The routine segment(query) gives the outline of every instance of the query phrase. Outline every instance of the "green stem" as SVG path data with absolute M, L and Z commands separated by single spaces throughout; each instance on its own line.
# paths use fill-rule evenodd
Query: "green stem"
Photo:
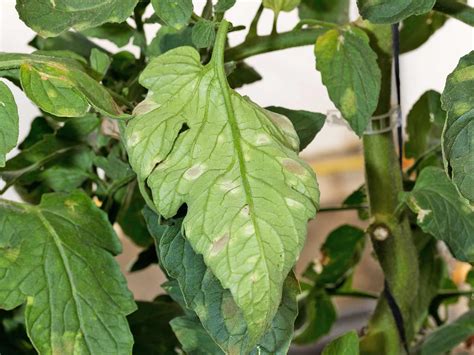
M 323 212 L 335 212 L 346 211 L 363 209 L 367 209 L 369 207 L 365 205 L 358 205 L 356 206 L 350 206 L 334 207 L 320 208 L 318 211 L 318 213 Z
M 419 157 L 411 167 L 407 169 L 406 174 L 408 177 L 413 173 L 416 171 L 419 166 L 424 160 L 432 155 L 432 154 L 440 152 L 442 148 L 441 145 L 436 145 L 425 152 Z
M 134 13 L 134 19 L 136 26 L 136 30 L 138 34 L 140 37 L 139 43 L 140 47 L 140 62 L 145 63 L 146 59 L 147 43 L 146 34 L 144 28 L 144 23 L 142 17 L 143 13 L 137 8 L 135 8 Z
M 341 297 L 348 297 L 357 298 L 372 299 L 376 300 L 380 297 L 378 294 L 361 291 L 355 290 L 348 291 L 332 290 L 327 290 L 328 294 L 332 296 Z
M 213 51 L 211 60 L 216 63 L 218 68 L 222 68 L 224 71 L 224 56 L 226 45 L 227 37 L 227 33 L 229 29 L 230 24 L 227 20 L 222 20 L 219 27 L 216 37 L 215 45 Z
M 468 5 L 457 1 L 449 0 L 437 0 L 434 6 L 434 10 L 435 10 L 465 23 L 471 26 L 474 26 L 474 9 Z
M 314 45 L 318 37 L 327 31 L 327 29 L 321 27 L 319 28 L 294 30 L 292 31 L 280 33 L 276 35 L 258 36 L 252 36 L 239 45 L 235 47 L 227 49 L 225 55 L 226 61 L 238 61 L 256 55 L 260 54 L 284 49 L 310 45 Z
M 258 9 L 250 25 L 248 33 L 246 37 L 246 41 L 253 37 L 257 37 L 258 35 L 257 30 L 258 24 L 260 20 L 262 13 L 264 9 L 263 4 L 261 4 Z
M 417 293 L 418 277 L 418 271 L 417 252 L 412 239 L 409 221 L 405 216 L 399 221 L 394 215 L 398 205 L 398 194 L 403 191 L 401 170 L 399 164 L 392 132 L 364 136 L 363 140 L 365 161 L 366 179 L 371 216 L 373 223 L 369 230 L 375 231 L 379 226 L 388 230 L 388 237 L 382 241 L 377 238 L 375 233 L 371 233 L 372 243 L 379 262 L 382 268 L 391 293 L 397 304 L 404 319 L 405 332 L 409 341 L 411 337 L 410 320 L 410 308 L 413 300 Z M 368 326 L 367 332 L 361 341 L 361 354 L 374 354 L 397 355 L 405 353 L 394 316 L 386 298 L 381 297 Z M 370 26 L 371 45 L 378 55 L 378 62 L 382 75 L 381 90 L 378 107 L 374 115 L 380 115 L 389 112 L 391 108 L 392 63 L 391 32 L 390 26 Z

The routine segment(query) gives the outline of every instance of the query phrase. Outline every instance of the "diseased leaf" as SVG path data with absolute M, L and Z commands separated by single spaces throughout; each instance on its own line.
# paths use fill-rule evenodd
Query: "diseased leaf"
M 243 310 L 251 338 L 260 338 L 273 319 L 281 300 L 282 289 L 285 278 L 296 261 L 305 239 L 307 220 L 314 216 L 319 194 L 313 171 L 297 156 L 298 138 L 290 122 L 285 117 L 270 114 L 228 87 L 223 66 L 223 40 L 209 64 L 204 67 L 196 50 L 188 47 L 177 48 L 152 60 L 140 77 L 141 84 L 150 90 L 146 99 L 135 110 L 136 115 L 128 124 L 125 134 L 131 164 L 141 182 L 150 188 L 157 211 L 165 218 L 173 217 L 185 202 L 188 209 L 183 223 L 185 235 L 196 252 L 203 255 L 206 264 L 224 287 L 229 289 L 239 308 Z M 229 23 L 223 22 L 224 29 Z
M 296 8 L 299 4 L 301 0 L 263 0 L 263 6 L 274 11 L 274 13 L 278 15 L 281 11 L 289 12 Z
M 36 32 L 43 37 L 53 37 L 69 29 L 73 28 L 77 30 L 82 30 L 100 25 L 107 22 L 123 22 L 131 15 L 138 0 L 107 0 L 85 1 L 63 0 L 17 0 L 16 8 L 22 21 Z
M 331 30 L 318 37 L 315 49 L 317 69 L 321 72 L 323 83 L 327 87 L 330 98 L 348 122 L 357 135 L 362 136 L 372 115 L 377 107 L 380 89 L 381 75 L 377 62 L 377 57 L 369 45 L 369 39 L 363 30 L 353 27 L 347 29 Z
M 234 89 L 239 88 L 247 84 L 253 83 L 262 79 L 261 75 L 252 67 L 246 63 L 242 61 L 235 63 L 232 69 L 233 69 L 227 78 L 230 87 Z
M 179 305 L 171 300 L 166 296 L 160 296 L 152 302 L 137 302 L 138 310 L 127 317 L 134 338 L 133 355 L 167 355 L 176 354 L 175 348 L 178 346 L 178 341 L 171 328 L 169 322 L 174 318 L 182 315 L 182 311 Z
M 81 117 L 86 114 L 89 104 L 99 112 L 107 116 L 115 118 L 122 118 L 127 117 L 113 99 L 107 89 L 89 75 L 92 71 L 84 66 L 82 62 L 64 56 L 67 52 L 49 52 L 49 56 L 42 53 L 32 54 L 0 53 L 0 68 L 11 69 L 20 68 L 21 85 L 29 98 L 43 110 L 55 116 L 64 117 Z
M 442 128 L 444 125 L 446 114 L 441 107 L 441 95 L 435 91 L 431 90 L 424 93 L 413 106 L 407 117 L 407 127 L 408 139 L 405 145 L 405 153 L 408 158 L 418 158 L 424 154 L 429 149 L 439 145 L 441 141 Z
M 12 150 L 17 144 L 19 132 L 19 123 L 18 110 L 13 95 L 7 85 L 0 81 L 0 167 L 4 167 L 6 160 L 6 154 Z
M 125 316 L 136 309 L 132 296 L 113 256 L 121 252 L 121 245 L 106 217 L 84 193 L 77 191 L 69 195 L 57 194 L 44 195 L 39 206 L 0 201 L 0 223 L 2 230 L 0 237 L 0 307 L 9 310 L 26 303 L 25 317 L 29 335 L 39 354 L 71 353 L 130 354 L 133 341 Z
M 298 11 L 300 19 L 315 19 L 328 22 L 340 24 L 345 24 L 349 22 L 349 0 L 302 0 L 298 7 Z
M 368 20 L 373 23 L 379 24 L 390 23 L 395 23 L 413 15 L 420 15 L 430 11 L 433 7 L 436 1 L 437 0 L 358 0 L 357 3 L 361 14 L 363 18 Z
M 81 31 L 82 34 L 86 36 L 109 40 L 120 48 L 125 46 L 128 44 L 134 33 L 134 29 L 126 22 L 120 23 L 106 23 L 100 26 Z
M 445 242 L 449 247 L 454 256 L 460 260 L 470 262 L 474 261 L 474 222 L 474 208 L 470 206 L 467 200 L 459 196 L 454 185 L 450 182 L 445 173 L 440 168 L 428 167 L 421 171 L 414 188 L 411 192 L 402 194 L 401 198 L 403 202 L 407 203 L 411 210 L 417 214 L 417 223 L 424 231 Z
M 292 123 L 298 135 L 300 141 L 300 145 L 299 150 L 301 151 L 309 145 L 313 141 L 315 137 L 323 127 L 326 119 L 325 114 L 311 112 L 302 110 L 292 110 L 281 107 L 272 106 L 267 108 L 267 110 L 286 116 Z
M 359 339 L 355 331 L 350 331 L 338 337 L 329 343 L 323 350 L 322 355 L 359 355 Z
M 192 40 L 196 48 L 206 48 L 211 46 L 214 42 L 216 33 L 215 28 L 215 23 L 212 21 L 204 20 L 200 20 L 193 26 L 192 33 Z
M 427 336 L 421 347 L 421 355 L 434 355 L 447 353 L 460 343 L 474 335 L 474 310 L 470 310 L 454 321 L 438 328 Z
M 336 310 L 328 294 L 318 286 L 313 288 L 305 300 L 301 317 L 305 320 L 303 326 L 296 331 L 295 334 L 294 342 L 301 345 L 314 343 L 318 339 L 329 332 L 337 318 Z
M 193 10 L 193 5 L 192 0 L 150 0 L 157 16 L 167 25 L 173 27 L 178 30 L 184 27 L 189 21 L 191 17 Z
M 163 230 L 163 226 L 159 225 L 158 216 L 146 208 L 144 213 L 151 233 L 155 239 L 161 266 L 165 269 L 170 278 L 177 280 L 180 289 L 187 309 L 192 310 L 197 315 L 208 334 L 226 353 L 249 353 L 259 340 L 257 347 L 264 354 L 285 353 L 288 349 L 292 338 L 293 326 L 297 313 L 297 305 L 296 298 L 298 291 L 298 286 L 296 280 L 290 276 L 286 280 L 281 303 L 277 313 L 272 322 L 272 326 L 260 340 L 250 338 L 246 332 L 247 325 L 242 312 L 235 303 L 229 291 L 223 288 L 219 282 L 205 264 L 201 255 L 196 254 L 189 243 L 181 234 L 181 221 L 176 221 Z
M 442 27 L 448 18 L 443 14 L 433 11 L 420 15 L 411 16 L 403 20 L 400 32 L 400 52 L 405 53 L 413 50 L 424 44 L 438 29 Z
M 447 172 L 460 193 L 471 202 L 474 202 L 474 97 L 472 94 L 474 91 L 474 50 L 461 59 L 454 72 L 449 75 L 441 99 L 443 108 L 448 114 L 443 133 L 443 156 L 445 160 L 445 167 Z

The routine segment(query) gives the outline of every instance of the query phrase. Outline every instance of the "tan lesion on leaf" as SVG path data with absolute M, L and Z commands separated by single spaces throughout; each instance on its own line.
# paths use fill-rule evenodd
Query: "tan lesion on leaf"
M 341 106 L 343 109 L 345 115 L 350 117 L 354 116 L 357 112 L 357 104 L 355 92 L 351 88 L 347 88 L 341 98 Z
M 283 159 L 282 164 L 285 169 L 290 172 L 297 175 L 303 175 L 305 174 L 305 170 L 303 166 L 294 160 L 292 159 Z
M 229 233 L 225 233 L 225 234 L 215 241 L 213 243 L 211 247 L 211 255 L 216 255 L 220 253 L 227 245 L 229 241 L 230 237 Z

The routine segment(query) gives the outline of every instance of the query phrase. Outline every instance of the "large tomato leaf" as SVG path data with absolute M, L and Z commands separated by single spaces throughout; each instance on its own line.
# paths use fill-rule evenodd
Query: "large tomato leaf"
M 299 143 L 295 130 L 286 117 L 265 110 L 232 90 L 227 83 L 223 63 L 226 23 L 219 30 L 216 48 L 209 64 L 202 67 L 198 51 L 189 47 L 180 47 L 152 60 L 140 77 L 140 82 L 150 91 L 146 99 L 135 110 L 136 115 L 127 126 L 125 136 L 131 164 L 141 182 L 150 189 L 156 210 L 166 218 L 174 216 L 183 204 L 187 204 L 187 214 L 183 223 L 185 235 L 196 252 L 203 255 L 206 264 L 224 287 L 230 290 L 237 304 L 243 311 L 252 338 L 260 338 L 271 323 L 281 301 L 283 283 L 303 247 L 307 228 L 307 220 L 314 217 L 319 197 L 319 193 L 313 170 L 297 156 Z
M 6 160 L 6 154 L 12 150 L 16 145 L 19 133 L 19 123 L 18 110 L 13 95 L 7 85 L 0 81 L 0 167 L 4 167 Z

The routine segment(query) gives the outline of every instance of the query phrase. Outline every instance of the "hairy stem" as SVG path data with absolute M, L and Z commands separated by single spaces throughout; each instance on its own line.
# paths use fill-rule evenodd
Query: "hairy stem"
M 397 355 L 405 353 L 401 333 L 404 333 L 409 340 L 411 336 L 410 323 L 410 306 L 417 293 L 418 266 L 416 249 L 412 239 L 409 222 L 405 216 L 401 221 L 394 216 L 398 205 L 398 195 L 402 190 L 402 175 L 398 162 L 394 139 L 392 131 L 379 134 L 367 135 L 363 138 L 367 187 L 372 221 L 371 232 L 372 243 L 379 262 L 384 273 L 389 292 L 388 297 L 381 297 L 374 313 L 369 323 L 367 331 L 361 342 L 361 354 L 374 354 Z M 369 26 L 371 45 L 378 55 L 378 61 L 382 74 L 382 86 L 378 107 L 374 115 L 386 114 L 391 108 L 391 88 L 392 72 L 391 31 L 390 26 Z M 397 324 L 393 303 L 390 306 L 391 294 L 404 320 L 403 324 Z M 382 239 L 376 231 L 380 228 L 385 229 L 387 237 Z

